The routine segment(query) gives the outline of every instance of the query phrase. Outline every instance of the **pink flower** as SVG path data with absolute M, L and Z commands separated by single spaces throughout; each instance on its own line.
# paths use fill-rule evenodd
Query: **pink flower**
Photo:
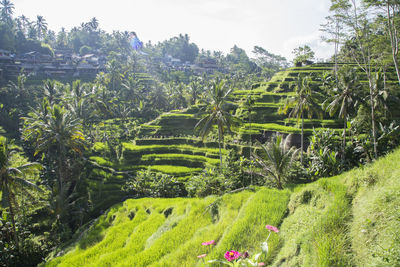
M 278 228 L 274 227 L 276 226 L 266 225 L 266 229 L 270 230 L 268 231 L 273 231 L 277 233 L 279 232 Z
M 264 262 L 260 262 L 259 264 L 258 262 L 258 266 L 265 266 L 265 263 Z
M 203 246 L 212 245 L 215 243 L 215 240 L 210 240 L 212 241 L 203 242 L 202 244 Z
M 203 255 L 198 255 L 197 258 L 203 258 L 207 256 L 207 254 L 201 254 Z
M 240 258 L 240 253 L 238 251 L 232 250 L 231 251 L 227 251 L 224 255 L 225 259 L 227 259 L 229 262 L 238 258 L 239 256 Z

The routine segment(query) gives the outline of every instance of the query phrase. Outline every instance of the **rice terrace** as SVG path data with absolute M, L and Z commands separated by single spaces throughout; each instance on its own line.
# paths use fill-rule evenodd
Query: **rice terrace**
M 400 83 L 399 56 L 400 0 L 308 0 L 294 1 L 162 0 L 136 1 L 49 1 L 0 0 L 0 266 L 94 266 L 369 266 L 400 266 Z

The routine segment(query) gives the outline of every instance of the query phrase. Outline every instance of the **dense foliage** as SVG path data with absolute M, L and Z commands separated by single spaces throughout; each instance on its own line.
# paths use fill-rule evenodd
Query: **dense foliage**
M 106 33 L 95 18 L 69 30 L 63 29 L 57 33 L 50 30 L 44 17 L 38 15 L 34 22 L 24 16 L 14 17 L 14 3 L 2 0 L 0 4 L 0 48 L 14 55 L 1 62 L 0 91 L 0 135 L 0 155 L 0 195 L 2 200 L 0 212 L 0 266 L 33 266 L 43 261 L 50 251 L 57 252 L 75 239 L 79 242 L 70 255 L 57 259 L 50 264 L 80 264 L 114 246 L 119 247 L 126 241 L 103 236 L 109 230 L 113 235 L 125 233 L 130 229 L 140 229 L 134 236 L 141 239 L 128 247 L 142 256 L 136 257 L 125 248 L 95 263 L 105 264 L 126 256 L 131 265 L 193 263 L 197 260 L 184 258 L 191 248 L 188 244 L 175 251 L 176 245 L 183 240 L 193 245 L 202 238 L 218 239 L 219 245 L 210 257 L 217 257 L 225 249 L 254 248 L 259 230 L 246 236 L 243 231 L 270 214 L 267 209 L 273 209 L 272 224 L 282 223 L 285 242 L 279 237 L 271 240 L 271 252 L 263 260 L 272 263 L 335 265 L 361 264 L 366 251 L 360 244 L 365 239 L 354 236 L 364 222 L 355 220 L 351 231 L 346 224 L 351 207 L 349 197 L 368 202 L 362 190 L 363 184 L 374 185 L 380 178 L 367 174 L 350 185 L 324 179 L 303 188 L 296 185 L 335 175 L 373 161 L 395 149 L 400 143 L 400 128 L 398 47 L 399 1 L 375 1 L 331 0 L 331 14 L 322 27 L 327 41 L 336 44 L 332 63 L 313 63 L 314 53 L 307 44 L 295 49 L 294 67 L 290 68 L 285 58 L 273 54 L 258 46 L 253 47 L 255 58 L 250 58 L 244 49 L 234 46 L 229 53 L 201 50 L 185 33 L 156 44 L 147 43 L 138 51 L 130 46 L 131 31 Z M 95 75 L 80 73 L 62 77 L 21 69 L 19 73 L 8 71 L 19 64 L 14 57 L 29 62 L 30 55 L 38 55 L 56 66 L 76 68 L 89 65 L 92 55 L 98 60 Z M 390 240 L 390 247 L 383 246 L 371 256 L 378 263 L 396 263 L 396 240 Z M 209 197 L 205 198 L 158 200 L 157 204 L 148 204 L 146 199 L 124 202 L 130 209 L 117 207 L 105 213 L 112 205 L 130 198 L 146 198 Z M 302 220 L 316 227 L 293 232 L 293 225 Z M 303 207 L 321 197 L 326 206 Z M 252 196 L 247 190 L 259 186 L 278 189 L 261 189 Z M 380 192 L 368 206 L 375 210 Z M 302 242 L 294 251 L 288 240 Z M 70 58 L 68 64 L 60 63 L 60 55 Z M 353 245 L 356 256 L 347 253 Z M 286 188 L 300 188 L 293 194 Z M 228 194 L 243 191 L 233 198 Z M 354 213 L 366 215 L 367 211 L 361 210 Z M 203 216 L 205 207 L 211 215 Z M 317 217 L 306 217 L 313 211 Z M 162 237 L 163 230 L 172 231 Z M 85 257 L 79 253 L 86 248 Z M 44 69 L 40 62 L 36 69 Z M 231 225 L 231 220 L 242 222 Z

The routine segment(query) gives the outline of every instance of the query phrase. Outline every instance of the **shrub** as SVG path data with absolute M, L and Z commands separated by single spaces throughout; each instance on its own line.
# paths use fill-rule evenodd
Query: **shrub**
M 190 197 L 191 196 L 195 196 L 202 197 L 210 195 L 218 195 L 231 189 L 233 186 L 232 180 L 226 178 L 222 172 L 218 169 L 205 169 L 202 173 L 198 175 L 192 176 L 186 184 L 186 189 Z
M 145 171 L 138 171 L 135 177 L 128 180 L 123 188 L 123 190 L 131 193 L 136 196 L 143 197 L 147 196 L 156 197 L 167 197 L 172 198 L 186 195 L 186 191 L 184 187 L 183 183 L 179 182 L 175 177 L 165 174 L 153 172 L 149 169 Z

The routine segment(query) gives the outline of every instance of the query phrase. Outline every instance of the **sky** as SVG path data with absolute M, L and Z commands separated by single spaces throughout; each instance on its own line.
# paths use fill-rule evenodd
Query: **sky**
M 230 49 L 235 45 L 246 50 L 251 58 L 254 45 L 260 46 L 272 53 L 284 56 L 289 60 L 293 58 L 292 52 L 294 48 L 308 44 L 315 52 L 315 58 L 329 58 L 333 53 L 333 47 L 321 41 L 320 25 L 324 23 L 324 19 L 328 14 L 330 0 L 140 0 L 38 0 L 11 0 L 15 7 L 14 14 L 18 16 L 23 14 L 32 20 L 36 20 L 37 15 L 43 16 L 47 22 L 50 30 L 58 31 L 63 27 L 68 30 L 95 17 L 99 20 L 100 28 L 108 32 L 115 30 L 125 31 L 135 31 L 144 43 L 150 41 L 154 44 L 180 34 L 188 34 L 191 41 L 195 43 L 202 49 L 229 53 Z

